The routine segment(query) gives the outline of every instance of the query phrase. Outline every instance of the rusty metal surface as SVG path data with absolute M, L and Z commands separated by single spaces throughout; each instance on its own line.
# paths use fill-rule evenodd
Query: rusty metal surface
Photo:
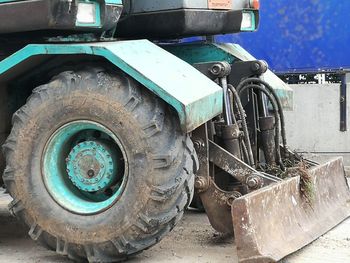
M 199 158 L 200 167 L 196 177 L 195 187 L 196 193 L 199 195 L 212 227 L 219 232 L 224 233 L 233 233 L 231 209 L 231 205 L 234 200 L 242 195 L 240 192 L 232 191 L 225 191 L 215 184 L 213 178 L 210 174 L 210 165 L 215 164 L 229 174 L 245 185 L 247 185 L 250 191 L 279 180 L 279 179 L 269 175 L 260 173 L 209 139 L 207 127 L 204 125 L 195 131 L 192 138 Z
M 224 191 L 215 185 L 214 181 L 210 178 L 208 187 L 206 191 L 200 193 L 200 197 L 211 225 L 216 231 L 223 233 L 233 233 L 233 229 L 231 211 L 231 206 L 233 201 L 242 195 L 238 192 L 234 191 L 228 192 L 229 191 Z
M 251 176 L 257 177 L 261 179 L 261 187 L 281 180 L 277 177 L 267 174 L 261 173 L 257 171 L 253 168 L 236 157 L 214 142 L 209 140 L 209 160 L 217 166 L 234 177 L 235 178 L 242 183 L 245 184 L 247 183 L 247 179 Z
M 196 178 L 201 176 L 206 178 L 209 177 L 209 161 L 208 157 L 209 153 L 208 144 L 208 127 L 207 129 L 208 124 L 206 123 L 205 123 L 192 132 L 192 139 L 198 157 L 199 165 L 198 170 L 196 174 Z
M 348 217 L 350 216 L 350 192 L 345 178 L 345 174 L 342 159 L 340 158 L 320 166 L 313 168 L 310 172 L 314 187 L 314 198 L 310 206 L 306 198 L 301 195 L 299 188 L 300 177 L 295 177 L 259 190 L 235 200 L 232 206 L 232 215 L 238 254 L 240 261 L 245 263 L 258 262 L 275 262 L 281 259 L 287 255 L 303 247 L 325 233 Z
M 208 133 L 208 124 L 204 124 L 193 132 L 192 137 L 199 161 L 199 169 L 196 175 L 195 186 L 195 195 L 199 195 L 209 220 L 214 229 L 222 233 L 233 233 L 233 229 L 231 213 L 231 206 L 232 202 L 235 198 L 241 196 L 236 192 L 229 192 L 221 190 L 214 182 L 213 177 L 213 173 L 211 174 L 209 160 L 209 149 L 208 144 L 210 135 Z

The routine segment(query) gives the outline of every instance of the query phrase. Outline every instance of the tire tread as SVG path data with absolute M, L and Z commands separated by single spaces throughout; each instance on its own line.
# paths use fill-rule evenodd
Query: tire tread
M 96 92 L 109 93 L 117 100 L 123 100 L 124 107 L 138 119 L 145 135 L 146 140 L 160 140 L 168 143 L 160 149 L 154 149 L 153 161 L 155 173 L 174 173 L 162 186 L 147 182 L 152 191 L 148 198 L 146 208 L 138 214 L 135 224 L 131 225 L 125 233 L 107 242 L 113 251 L 101 249 L 103 244 L 98 243 L 84 244 L 73 244 L 61 237 L 53 236 L 36 224 L 33 218 L 29 233 L 32 239 L 37 240 L 49 246 L 48 241 L 54 239 L 55 243 L 52 248 L 58 253 L 74 259 L 81 257 L 81 247 L 83 247 L 84 258 L 91 262 L 109 262 L 123 260 L 127 257 L 152 246 L 173 229 L 175 225 L 181 218 L 193 195 L 194 171 L 198 166 L 198 161 L 191 140 L 188 135 L 182 135 L 182 149 L 175 150 L 168 146 L 178 140 L 178 132 L 174 132 L 167 128 L 166 122 L 178 122 L 176 115 L 170 120 L 165 120 L 165 103 L 147 91 L 141 89 L 137 83 L 119 72 L 119 76 L 109 73 L 103 69 L 89 68 L 80 70 L 63 72 L 54 77 L 50 83 L 35 88 L 27 103 L 13 115 L 13 128 L 3 148 L 6 157 L 7 167 L 3 176 L 7 188 L 14 199 L 10 206 L 11 211 L 18 216 L 21 220 L 25 221 L 26 208 L 23 204 L 22 200 L 16 199 L 15 173 L 17 165 L 13 153 L 17 150 L 16 137 L 26 124 L 31 121 L 30 116 L 37 106 L 47 100 L 68 91 L 73 88 L 78 89 L 84 89 L 80 83 L 84 78 L 96 82 Z M 156 210 L 161 202 L 162 211 Z M 94 81 L 94 76 L 98 77 Z

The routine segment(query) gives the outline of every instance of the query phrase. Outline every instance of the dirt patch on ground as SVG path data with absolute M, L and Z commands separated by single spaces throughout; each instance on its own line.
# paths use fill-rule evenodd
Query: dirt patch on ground
M 184 218 L 174 230 L 157 245 L 129 260 L 128 262 L 135 263 L 147 263 L 160 262 L 169 263 L 192 262 L 209 263 L 213 262 L 228 263 L 238 263 L 233 237 L 220 234 L 212 229 L 205 214 L 194 211 L 187 211 Z M 12 218 L 7 209 L 7 205 L 10 200 L 8 196 L 2 195 L 0 191 L 0 262 L 5 262 L 18 263 L 22 262 L 35 263 L 43 262 L 52 263 L 67 263 L 71 261 L 39 246 L 27 237 L 27 229 L 13 218 Z M 283 260 L 284 263 L 346 263 L 350 262 L 350 220 L 348 220 L 304 249 Z

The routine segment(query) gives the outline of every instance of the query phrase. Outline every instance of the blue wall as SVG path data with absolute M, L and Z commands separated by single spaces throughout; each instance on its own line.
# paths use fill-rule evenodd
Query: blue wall
M 274 72 L 291 72 L 295 71 L 302 72 L 318 71 L 323 69 L 332 70 L 343 68 L 350 68 L 350 0 L 261 0 L 261 18 L 259 31 L 254 33 L 243 33 L 236 35 L 217 36 L 217 41 L 222 42 L 232 42 L 240 44 L 257 58 L 266 60 Z

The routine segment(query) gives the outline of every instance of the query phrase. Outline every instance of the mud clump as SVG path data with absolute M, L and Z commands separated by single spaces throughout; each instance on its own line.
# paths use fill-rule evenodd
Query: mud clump
M 312 177 L 306 167 L 305 163 L 303 162 L 302 161 L 299 165 L 298 169 L 300 177 L 300 191 L 302 195 L 303 198 L 311 205 L 315 199 L 315 188 L 312 179 Z

